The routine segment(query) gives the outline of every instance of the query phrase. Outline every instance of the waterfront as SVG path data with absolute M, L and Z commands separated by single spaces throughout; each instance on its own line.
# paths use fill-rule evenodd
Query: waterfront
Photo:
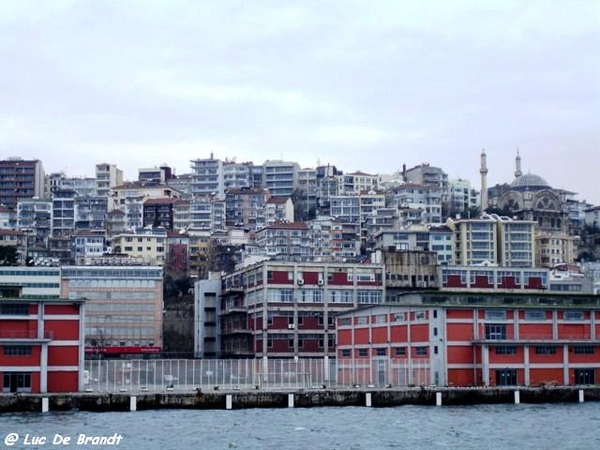
M 22 441 L 25 435 L 47 437 L 47 445 L 33 445 L 26 448 L 49 448 L 55 434 L 72 438 L 71 447 L 84 448 L 98 448 L 103 446 L 77 446 L 76 441 L 81 433 L 89 437 L 123 435 L 119 449 L 165 450 L 186 448 L 213 449 L 345 449 L 488 449 L 577 449 L 600 448 L 600 437 L 597 433 L 600 423 L 600 402 L 585 403 L 455 406 L 432 407 L 426 406 L 405 406 L 389 408 L 335 407 L 288 409 L 204 410 L 159 410 L 117 413 L 64 412 L 3 414 L 0 418 L 0 436 L 3 449 L 5 437 L 10 433 L 18 433 L 20 440 L 13 448 L 24 448 Z

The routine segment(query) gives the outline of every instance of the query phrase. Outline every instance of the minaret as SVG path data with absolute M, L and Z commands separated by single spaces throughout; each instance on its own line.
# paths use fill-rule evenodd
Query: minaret
M 519 151 L 519 149 L 517 149 L 516 163 L 515 178 L 518 178 L 522 176 L 521 165 L 521 159 Z
M 488 171 L 487 167 L 486 154 L 483 148 L 481 155 L 481 166 L 480 170 L 481 178 L 481 213 L 485 212 L 488 206 L 487 176 Z

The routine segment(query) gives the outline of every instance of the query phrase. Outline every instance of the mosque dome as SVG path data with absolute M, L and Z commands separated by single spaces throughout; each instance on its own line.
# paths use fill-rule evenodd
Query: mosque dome
M 548 188 L 552 188 L 542 177 L 534 174 L 526 174 L 516 178 L 511 184 L 511 188 L 517 190 L 523 190 L 527 189 L 532 190 L 539 190 Z

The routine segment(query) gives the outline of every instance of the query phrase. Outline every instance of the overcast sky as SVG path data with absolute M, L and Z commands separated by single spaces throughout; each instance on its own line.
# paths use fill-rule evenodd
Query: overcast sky
M 0 157 L 41 158 L 46 172 L 64 171 L 70 176 L 93 176 L 96 162 L 116 163 L 130 180 L 137 177 L 137 168 L 169 164 L 179 175 L 190 171 L 190 160 L 210 156 L 262 163 L 271 158 L 298 161 L 304 168 L 329 163 L 346 172 L 390 173 L 425 162 L 441 167 L 452 177 L 467 178 L 479 189 L 479 155 L 484 147 L 488 156 L 488 185 L 513 181 L 515 153 L 519 147 L 525 171 L 543 176 L 552 186 L 579 192 L 578 197 L 600 205 L 599 169 L 600 125 L 600 1 L 456 1 L 307 1 L 100 1 L 0 1 Z

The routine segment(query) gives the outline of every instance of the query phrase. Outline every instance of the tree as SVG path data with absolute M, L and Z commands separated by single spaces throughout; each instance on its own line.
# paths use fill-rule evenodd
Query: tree
M 0 265 L 5 266 L 18 266 L 18 254 L 16 246 L 0 246 Z

